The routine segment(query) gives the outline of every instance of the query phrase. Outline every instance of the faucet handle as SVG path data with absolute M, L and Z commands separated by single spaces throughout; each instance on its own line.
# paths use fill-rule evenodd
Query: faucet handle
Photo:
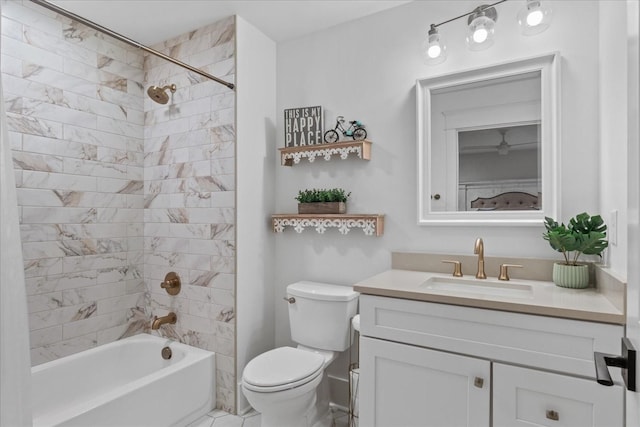
M 508 269 L 509 267 L 514 268 L 523 268 L 523 266 L 522 265 L 514 264 L 501 264 L 500 267 L 500 273 L 498 279 L 500 280 L 507 281 L 511 280 L 508 274 Z
M 454 272 L 451 274 L 455 277 L 463 277 L 461 261 L 453 260 L 442 260 L 443 263 L 447 263 L 454 264 Z
M 165 279 L 160 285 L 160 287 L 166 290 L 168 294 L 172 295 L 176 295 L 180 292 L 181 288 L 181 281 L 178 275 L 174 272 L 170 272 L 166 274 Z

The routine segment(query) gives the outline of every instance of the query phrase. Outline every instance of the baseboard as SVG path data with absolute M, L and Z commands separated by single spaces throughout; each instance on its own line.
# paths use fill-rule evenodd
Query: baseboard
M 349 400 L 349 385 L 348 378 L 339 377 L 332 375 L 328 375 L 330 395 L 330 399 L 332 406 L 343 408 L 348 412 Z
M 248 413 L 253 409 L 248 402 L 245 396 L 242 389 L 242 384 L 240 381 L 237 385 L 237 414 L 242 416 Z

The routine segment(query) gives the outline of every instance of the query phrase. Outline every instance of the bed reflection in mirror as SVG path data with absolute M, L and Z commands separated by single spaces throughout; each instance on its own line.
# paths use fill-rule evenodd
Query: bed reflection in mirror
M 530 124 L 526 125 L 459 131 L 457 135 L 458 143 L 458 157 L 459 173 L 457 210 L 462 211 L 527 210 L 537 210 L 541 209 L 540 136 L 540 124 Z

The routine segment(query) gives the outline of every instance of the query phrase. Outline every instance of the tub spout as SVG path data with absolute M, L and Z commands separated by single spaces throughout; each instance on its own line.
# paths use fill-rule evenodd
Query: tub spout
M 170 312 L 168 315 L 160 317 L 154 316 L 152 323 L 151 329 L 154 330 L 158 330 L 162 324 L 175 324 L 177 320 L 177 316 L 174 312 Z

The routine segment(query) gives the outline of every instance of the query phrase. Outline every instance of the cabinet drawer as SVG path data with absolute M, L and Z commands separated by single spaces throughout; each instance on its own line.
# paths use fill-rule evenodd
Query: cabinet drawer
M 621 337 L 625 334 L 622 326 L 466 307 L 366 295 L 360 295 L 361 331 L 362 335 L 485 358 L 593 378 L 595 374 L 593 352 L 619 353 Z M 614 381 L 623 382 L 618 371 L 612 373 Z
M 623 401 L 624 394 L 622 386 L 604 387 L 594 381 L 494 363 L 493 370 L 493 427 L 540 426 L 623 427 Z

